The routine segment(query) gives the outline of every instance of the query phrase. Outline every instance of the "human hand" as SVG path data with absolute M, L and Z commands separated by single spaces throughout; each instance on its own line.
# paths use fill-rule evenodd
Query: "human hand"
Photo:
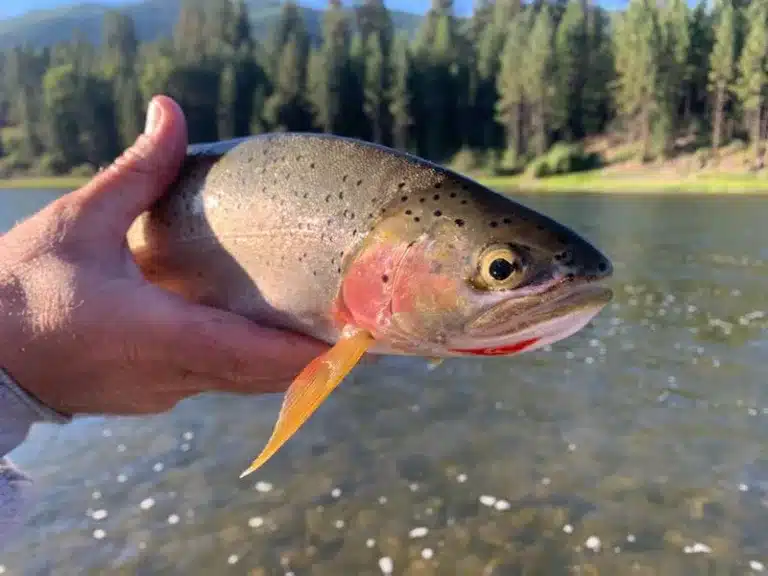
M 186 397 L 210 390 L 244 393 L 283 391 L 311 359 L 327 350 L 327 345 L 300 335 L 264 328 L 228 312 L 192 304 L 145 281 L 125 243 L 125 235 L 132 222 L 158 199 L 172 182 L 184 156 L 187 143 L 186 123 L 179 106 L 163 96 L 153 99 L 147 119 L 147 130 L 122 156 L 83 187 L 65 195 L 0 237 L 0 365 L 25 389 L 48 406 L 64 414 L 87 413 L 136 414 L 166 411 Z

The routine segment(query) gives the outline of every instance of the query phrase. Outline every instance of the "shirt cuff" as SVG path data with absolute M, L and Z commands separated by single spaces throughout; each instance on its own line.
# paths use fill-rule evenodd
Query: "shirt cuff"
M 0 457 L 3 457 L 19 445 L 25 440 L 32 425 L 38 422 L 45 422 L 63 424 L 70 422 L 72 418 L 61 414 L 45 405 L 18 386 L 7 372 L 0 367 Z

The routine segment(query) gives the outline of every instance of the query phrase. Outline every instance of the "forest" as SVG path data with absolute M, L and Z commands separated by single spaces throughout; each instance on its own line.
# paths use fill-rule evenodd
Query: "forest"
M 683 150 L 700 152 L 704 162 L 734 140 L 749 150 L 753 167 L 761 167 L 768 117 L 765 110 L 768 64 L 768 0 L 721 0 L 689 6 L 685 0 L 630 0 L 623 10 L 609 12 L 585 0 L 546 1 L 478 0 L 471 18 L 456 17 L 451 0 L 434 0 L 414 34 L 396 28 L 383 0 L 362 0 L 352 7 L 330 0 L 318 34 L 310 34 L 296 3 L 284 1 L 276 24 L 262 39 L 254 36 L 245 0 L 184 0 L 172 36 L 140 43 L 133 20 L 123 12 L 111 11 L 104 16 L 101 42 L 91 43 L 76 33 L 70 41 L 45 47 L 17 46 L 0 53 L 0 178 L 20 174 L 87 174 L 108 163 L 141 132 L 146 104 L 153 94 L 166 93 L 180 102 L 187 116 L 191 143 L 276 131 L 320 131 L 359 138 L 402 149 L 468 171 L 515 173 L 532 166 L 537 176 L 598 166 L 601 158 L 585 152 L 584 141 L 609 133 L 617 142 L 632 143 L 632 152 L 640 163 L 671 156 Z

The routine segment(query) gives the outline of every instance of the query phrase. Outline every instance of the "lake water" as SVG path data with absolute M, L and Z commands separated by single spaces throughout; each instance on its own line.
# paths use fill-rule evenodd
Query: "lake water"
M 35 477 L 42 497 L 28 528 L 0 551 L 4 574 L 149 573 L 352 576 L 387 573 L 412 575 L 615 574 L 759 574 L 768 566 L 768 198 L 616 197 L 598 195 L 524 196 L 523 201 L 569 224 L 602 247 L 615 262 L 615 300 L 585 330 L 550 349 L 513 358 L 451 360 L 434 369 L 417 359 L 388 358 L 376 365 L 359 367 L 292 441 L 261 470 L 241 481 L 237 476 L 261 448 L 271 430 L 282 397 L 206 396 L 185 401 L 169 414 L 140 419 L 90 418 L 66 427 L 39 426 L 13 457 Z M 50 192 L 0 192 L 0 226 L 6 226 L 56 196 Z

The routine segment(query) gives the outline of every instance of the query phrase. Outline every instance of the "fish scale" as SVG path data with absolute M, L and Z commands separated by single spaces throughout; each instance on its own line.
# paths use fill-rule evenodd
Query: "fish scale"
M 610 299 L 610 291 L 596 283 L 612 274 L 611 262 L 585 239 L 563 225 L 448 169 L 408 154 L 363 141 L 328 135 L 283 133 L 191 146 L 173 189 L 133 224 L 126 239 L 139 267 L 150 281 L 195 301 L 234 312 L 266 325 L 297 331 L 334 346 L 309 365 L 288 390 L 273 436 L 250 470 L 263 464 L 301 425 L 365 353 L 395 353 L 431 357 L 511 355 L 543 346 L 580 330 Z

